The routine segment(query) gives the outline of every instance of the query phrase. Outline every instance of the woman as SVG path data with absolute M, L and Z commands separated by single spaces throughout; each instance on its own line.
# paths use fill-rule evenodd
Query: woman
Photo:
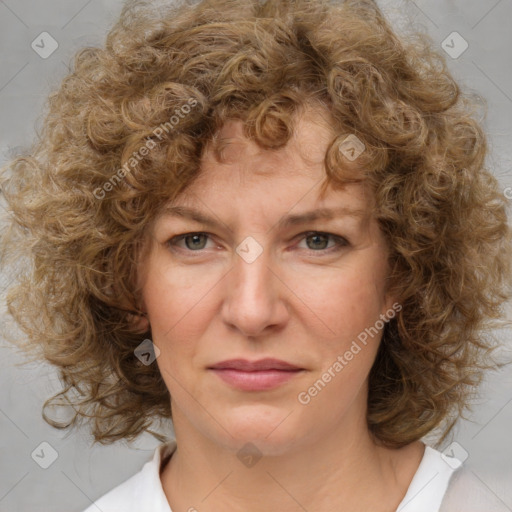
M 176 439 L 164 442 L 141 471 L 86 509 L 108 511 L 386 511 L 499 510 L 499 505 L 477 502 L 481 498 L 456 459 L 420 441 L 437 428 L 442 443 L 465 408 L 483 369 L 493 366 L 488 357 L 494 344 L 482 333 L 501 317 L 500 307 L 510 296 L 510 237 L 504 199 L 491 173 L 484 168 L 486 136 L 471 114 L 471 105 L 426 39 L 403 41 L 396 36 L 373 2 L 206 0 L 189 4 L 129 1 L 102 49 L 84 49 L 76 58 L 75 69 L 51 98 L 43 136 L 31 155 L 14 160 L 4 173 L 3 190 L 13 215 L 12 236 L 5 245 L 8 254 L 30 253 L 34 268 L 9 294 L 9 311 L 27 335 L 26 348 L 37 350 L 60 371 L 66 389 L 44 405 L 71 404 L 76 414 L 69 423 L 48 422 L 62 429 L 89 418 L 97 442 L 131 439 L 150 428 L 154 418 L 172 418 Z

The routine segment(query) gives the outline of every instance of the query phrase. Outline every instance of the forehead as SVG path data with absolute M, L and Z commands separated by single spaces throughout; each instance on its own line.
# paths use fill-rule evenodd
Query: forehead
M 336 135 L 334 127 L 328 111 L 320 107 L 303 107 L 291 120 L 291 136 L 285 146 L 278 149 L 265 149 L 244 135 L 244 122 L 239 120 L 228 120 L 206 146 L 201 159 L 201 170 L 203 174 L 211 168 L 216 168 L 220 165 L 239 165 L 250 160 L 253 164 L 251 170 L 257 174 L 268 174 L 276 175 L 281 169 L 292 173 L 294 169 L 305 171 L 312 169 L 316 169 L 323 164 L 328 147 Z
M 312 108 L 304 107 L 294 119 L 290 138 L 285 145 L 277 149 L 266 149 L 244 135 L 244 122 L 240 120 L 228 120 L 205 147 L 200 164 L 199 174 L 189 186 L 161 209 L 159 217 L 168 215 L 200 219 L 203 224 L 206 218 L 229 219 L 234 223 L 247 221 L 258 223 L 264 219 L 273 222 L 287 213 L 290 218 L 289 226 L 295 222 L 294 215 L 300 219 L 305 217 L 305 213 L 329 209 L 352 214 L 368 222 L 374 202 L 364 183 L 336 186 L 328 180 L 325 163 L 327 150 L 338 134 L 328 110 L 316 107 Z M 327 218 L 332 214 L 327 213 L 316 217 Z

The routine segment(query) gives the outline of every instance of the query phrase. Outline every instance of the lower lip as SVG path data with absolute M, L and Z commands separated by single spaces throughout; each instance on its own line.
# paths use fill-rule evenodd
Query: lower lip
M 250 372 L 232 369 L 210 369 L 227 383 L 236 388 L 246 391 L 261 391 L 273 389 L 288 381 L 301 372 L 303 370 L 268 370 L 254 371 Z

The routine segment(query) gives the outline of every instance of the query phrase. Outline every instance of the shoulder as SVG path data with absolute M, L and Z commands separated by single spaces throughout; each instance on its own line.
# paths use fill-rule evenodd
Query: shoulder
M 510 510 L 500 498 L 477 474 L 470 465 L 465 465 L 455 472 L 451 479 L 439 512 L 510 512 Z
M 423 458 L 411 482 L 405 497 L 399 506 L 396 512 L 511 512 L 505 504 L 477 474 L 467 459 L 462 463 L 451 449 L 450 454 L 440 452 L 432 447 L 426 446 Z
M 146 463 L 140 471 L 92 503 L 84 512 L 96 512 L 100 510 L 104 512 L 172 512 L 169 505 L 161 484 L 160 475 L 160 469 L 162 462 L 170 456 L 174 451 L 176 447 L 176 441 L 171 441 L 156 447 L 152 460 Z

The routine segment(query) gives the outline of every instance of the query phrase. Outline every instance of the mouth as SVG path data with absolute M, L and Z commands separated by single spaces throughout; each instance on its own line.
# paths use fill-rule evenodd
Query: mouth
M 231 386 L 237 389 L 247 391 L 263 391 L 273 389 L 289 381 L 299 374 L 306 370 L 281 360 L 267 358 L 257 361 L 250 361 L 242 359 L 235 359 L 218 363 L 208 368 L 208 370 L 214 373 L 222 380 Z

